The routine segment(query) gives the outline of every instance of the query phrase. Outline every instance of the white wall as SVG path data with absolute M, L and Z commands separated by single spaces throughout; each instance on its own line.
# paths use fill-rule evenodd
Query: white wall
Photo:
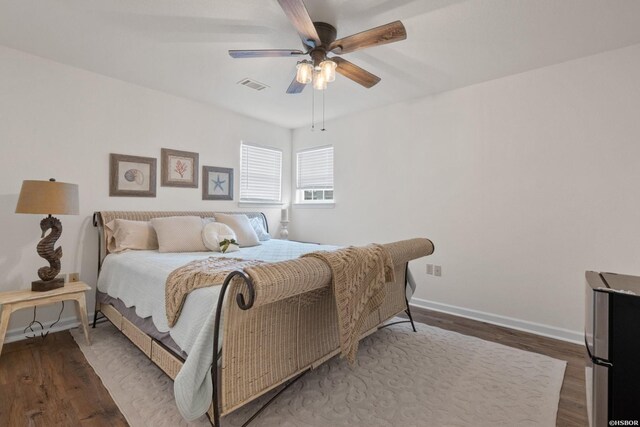
M 241 139 L 277 147 L 284 150 L 283 195 L 289 195 L 291 130 L 215 108 L 137 86 L 5 48 L 0 46 L 0 157 L 3 163 L 0 169 L 0 290 L 28 289 L 32 280 L 37 280 L 37 268 L 48 264 L 34 252 L 40 236 L 39 226 L 40 216 L 14 214 L 22 180 L 55 178 L 59 181 L 78 183 L 80 187 L 80 216 L 61 216 L 64 229 L 60 243 L 63 247 L 62 272 L 80 271 L 80 278 L 95 287 L 97 264 L 97 231 L 91 224 L 91 214 L 97 210 L 263 210 L 268 214 L 271 231 L 278 232 L 279 208 L 238 208 L 239 144 Z M 200 189 L 169 188 L 160 186 L 160 151 L 163 147 L 198 152 L 200 164 L 235 168 L 235 202 L 202 201 Z M 156 198 L 109 197 L 109 152 L 154 157 L 158 159 L 158 185 Z M 24 310 L 13 315 L 9 329 L 22 329 L 30 319 L 31 311 Z M 45 322 L 56 318 L 59 305 L 46 309 L 39 309 L 38 319 Z M 93 292 L 88 300 L 91 315 L 93 311 Z M 63 317 L 73 316 L 73 312 L 68 306 Z
M 310 132 L 308 128 L 294 130 L 293 150 L 332 143 L 335 147 L 335 209 L 294 208 L 291 217 L 291 238 L 334 243 L 384 242 L 419 236 L 429 237 L 435 244 L 435 254 L 411 266 L 419 281 L 417 297 L 437 307 L 474 314 L 487 318 L 579 341 L 583 328 L 584 272 L 587 268 L 640 275 L 640 45 L 617 50 L 343 118 L 326 123 L 327 132 Z M 443 278 L 425 275 L 426 262 L 443 265 Z

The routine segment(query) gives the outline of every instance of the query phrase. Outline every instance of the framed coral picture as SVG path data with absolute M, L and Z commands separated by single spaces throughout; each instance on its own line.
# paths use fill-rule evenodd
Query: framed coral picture
M 233 180 L 233 168 L 228 168 L 203 166 L 203 188 L 203 200 L 233 200 L 233 189 L 234 185 Z
M 109 195 L 114 196 L 137 197 L 156 197 L 156 178 L 157 160 L 154 158 L 117 154 L 110 154 L 110 184 Z
M 169 187 L 186 187 L 197 188 L 198 186 L 199 157 L 198 153 L 161 148 L 161 185 Z

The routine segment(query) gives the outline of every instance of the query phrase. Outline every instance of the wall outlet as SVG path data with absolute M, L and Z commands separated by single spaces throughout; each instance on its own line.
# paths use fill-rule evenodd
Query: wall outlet
M 427 264 L 426 267 L 426 274 L 430 275 L 434 275 L 433 274 L 434 267 L 433 264 Z
M 71 282 L 78 282 L 79 280 L 79 273 L 69 273 L 68 277 L 68 281 Z
M 438 265 L 434 265 L 434 270 L 433 268 L 434 274 L 434 275 L 438 277 L 442 276 L 442 267 Z

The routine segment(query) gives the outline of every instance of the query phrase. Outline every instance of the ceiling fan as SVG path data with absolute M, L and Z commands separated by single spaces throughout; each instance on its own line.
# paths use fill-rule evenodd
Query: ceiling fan
M 326 88 L 328 82 L 332 82 L 335 78 L 335 71 L 369 89 L 382 80 L 377 76 L 350 62 L 338 56 L 329 57 L 328 53 L 341 55 L 370 47 L 396 42 L 406 39 L 406 31 L 401 21 L 397 21 L 361 32 L 341 39 L 336 39 L 337 31 L 335 27 L 327 23 L 312 21 L 302 0 L 278 0 L 278 2 L 301 37 L 305 50 L 273 49 L 249 50 L 229 50 L 229 55 L 234 58 L 285 57 L 296 57 L 309 55 L 311 60 L 303 60 L 298 63 L 296 75 L 286 92 L 290 94 L 300 93 L 308 83 L 312 83 L 315 89 L 322 90 Z

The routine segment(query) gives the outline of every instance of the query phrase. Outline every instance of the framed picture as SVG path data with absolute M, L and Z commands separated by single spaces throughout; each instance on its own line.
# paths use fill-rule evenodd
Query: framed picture
M 233 180 L 233 168 L 228 168 L 203 166 L 203 200 L 233 200 L 233 189 L 234 185 Z
M 171 187 L 185 187 L 198 188 L 198 173 L 199 169 L 198 162 L 199 157 L 198 153 L 161 148 L 161 185 Z
M 110 185 L 109 196 L 142 197 L 156 197 L 156 174 L 157 160 L 154 158 L 115 154 L 110 154 Z

